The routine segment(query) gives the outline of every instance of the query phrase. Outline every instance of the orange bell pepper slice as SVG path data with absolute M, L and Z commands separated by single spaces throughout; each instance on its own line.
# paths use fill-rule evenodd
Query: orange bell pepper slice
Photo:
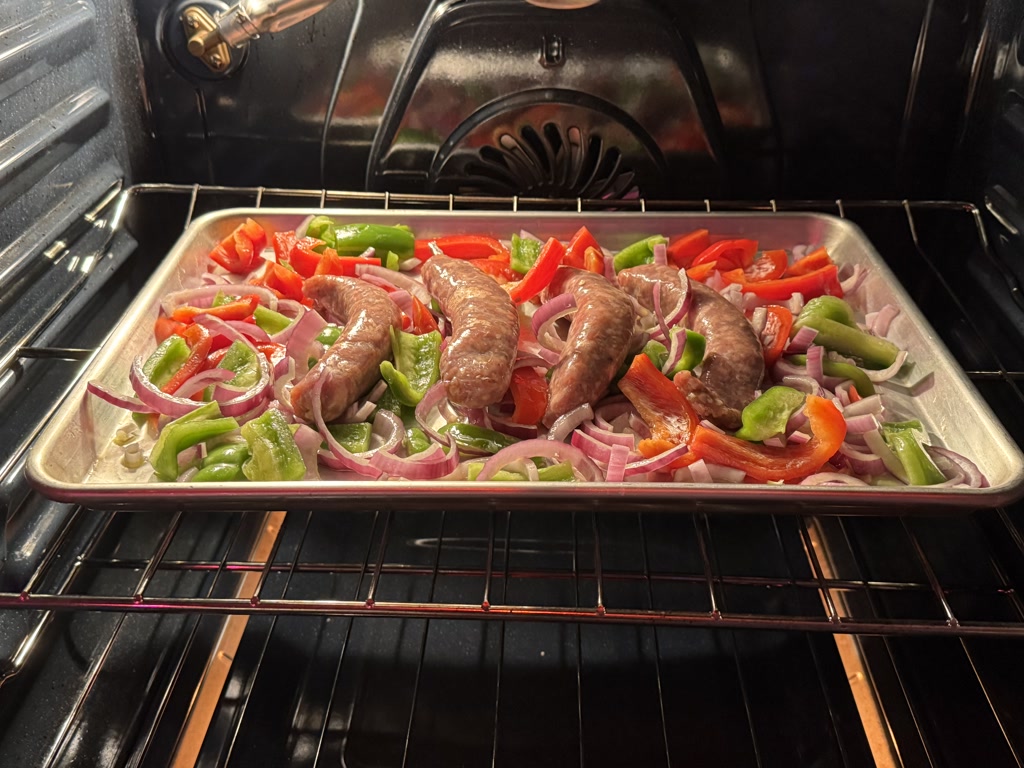
M 223 320 L 244 320 L 252 316 L 260 301 L 259 297 L 253 294 L 248 294 L 237 300 L 214 307 L 203 307 L 185 306 L 178 307 L 171 313 L 171 319 L 181 323 L 191 323 L 197 315 L 204 314 L 217 317 Z
M 750 267 L 743 270 L 748 282 L 761 282 L 778 279 L 782 277 L 788 265 L 788 253 L 783 250 L 769 250 L 761 253 Z
M 746 239 L 732 239 L 715 242 L 699 254 L 693 261 L 691 266 L 696 267 L 706 263 L 717 261 L 721 270 L 734 269 L 743 269 L 750 266 L 758 249 L 757 241 Z
M 498 282 L 502 284 L 519 280 L 520 276 L 511 270 L 507 261 L 503 261 L 496 258 L 488 258 L 486 259 L 474 259 L 469 262 L 474 266 L 495 278 Z
M 634 357 L 627 372 L 618 382 L 619 389 L 633 405 L 650 429 L 654 439 L 664 440 L 674 445 L 689 443 L 700 419 L 683 393 L 656 367 L 647 355 L 639 354 Z
M 410 332 L 420 335 L 439 330 L 436 320 L 424 304 L 414 296 L 411 297 L 412 309 L 412 315 L 410 325 Z
M 264 276 L 253 283 L 260 284 L 278 293 L 280 297 L 301 301 L 303 297 L 303 277 L 285 266 L 275 263 L 268 263 Z

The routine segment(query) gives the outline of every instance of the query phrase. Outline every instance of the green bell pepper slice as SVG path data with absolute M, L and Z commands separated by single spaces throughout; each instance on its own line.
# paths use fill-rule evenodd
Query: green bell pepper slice
M 925 436 L 923 427 L 919 419 L 902 422 L 886 422 L 881 425 L 881 433 L 886 443 L 900 461 L 911 485 L 931 485 L 941 483 L 947 479 L 934 463 L 923 447 L 922 441 Z
M 570 482 L 575 480 L 575 474 L 571 462 L 563 462 L 549 466 L 538 468 L 538 480 L 544 482 Z M 505 470 L 499 470 L 491 480 L 500 482 L 509 481 L 527 481 L 527 476 L 521 473 Z M 482 470 L 484 462 L 472 462 L 467 465 L 467 479 L 471 481 L 475 480 Z
M 445 425 L 439 430 L 439 434 L 452 436 L 459 448 L 479 453 L 493 454 L 517 442 L 517 439 L 494 430 L 466 423 L 454 422 Z
M 371 247 L 379 254 L 386 254 L 392 251 L 400 260 L 414 256 L 415 242 L 414 234 L 406 227 L 358 223 L 356 224 L 337 225 L 333 228 L 334 242 L 332 247 L 342 256 L 358 256 Z
M 873 369 L 885 369 L 894 363 L 900 350 L 896 345 L 886 339 L 866 333 L 857 327 L 850 304 L 837 297 L 823 296 L 808 301 L 794 323 L 791 335 L 795 335 L 800 328 L 809 327 L 818 331 L 814 343 L 844 355 L 860 359 L 866 367 Z
M 352 453 L 360 453 L 369 450 L 372 436 L 372 425 L 366 421 L 361 423 L 341 424 L 334 424 L 328 425 L 328 429 L 333 437 L 347 450 Z
M 671 330 L 672 335 L 679 333 L 686 333 L 686 340 L 683 354 L 678 363 L 666 374 L 670 379 L 682 371 L 690 371 L 703 361 L 706 349 L 706 340 L 703 335 L 694 331 L 678 327 Z M 642 352 L 649 357 L 654 365 L 661 371 L 667 360 L 669 350 L 663 343 L 652 340 L 647 342 Z M 620 370 L 618 378 L 624 375 L 629 366 L 628 360 Z
M 390 389 L 401 404 L 408 406 L 414 406 L 418 404 L 427 390 L 439 380 L 440 349 L 442 338 L 439 332 L 433 331 L 425 334 L 417 335 L 391 329 L 392 350 L 395 363 L 386 360 L 380 364 L 381 375 L 387 382 Z
M 653 250 L 655 245 L 662 244 L 667 244 L 668 240 L 664 236 L 655 235 L 633 243 L 620 250 L 613 258 L 613 268 L 616 273 L 624 269 L 654 262 L 654 255 Z
M 875 390 L 873 384 L 864 371 L 857 366 L 845 363 L 823 360 L 822 365 L 823 373 L 827 376 L 851 380 L 856 388 L 859 395 L 865 397 L 875 394 Z M 806 354 L 800 354 L 788 356 L 793 362 L 799 365 L 806 365 Z
M 259 305 L 254 310 L 253 317 L 255 324 L 270 335 L 276 334 L 288 327 L 293 322 L 289 317 L 261 305 Z
M 412 455 L 426 450 L 430 447 L 431 443 L 430 439 L 422 429 L 418 427 L 408 427 L 402 442 L 407 455 Z
M 231 482 L 242 481 L 246 479 L 242 470 L 241 464 L 219 463 L 202 467 L 191 479 L 195 482 Z
M 162 429 L 149 457 L 149 461 L 156 473 L 157 477 L 163 480 L 175 480 L 179 475 L 178 455 L 184 450 L 205 441 L 225 434 L 239 428 L 238 422 L 233 417 L 221 417 L 219 402 L 212 401 L 169 423 Z
M 161 388 L 167 384 L 188 358 L 190 354 L 190 350 L 184 338 L 173 333 L 159 345 L 144 363 L 143 372 L 152 383 Z
M 271 409 L 242 426 L 241 432 L 248 445 L 251 455 L 242 466 L 243 473 L 250 481 L 283 481 L 300 480 L 305 476 L 306 467 L 289 425 L 279 410 Z
M 520 274 L 525 274 L 535 265 L 543 245 L 538 239 L 523 238 L 513 233 L 511 238 L 510 257 L 509 266 L 511 270 Z
M 234 377 L 226 382 L 229 385 L 248 388 L 256 384 L 260 378 L 260 369 L 257 353 L 247 344 L 237 340 L 232 342 L 224 356 L 217 367 L 229 370 L 235 373 Z
M 742 427 L 734 433 L 737 438 L 753 442 L 759 442 L 784 433 L 788 420 L 803 404 L 806 398 L 805 393 L 786 386 L 772 386 L 744 408 L 741 414 Z

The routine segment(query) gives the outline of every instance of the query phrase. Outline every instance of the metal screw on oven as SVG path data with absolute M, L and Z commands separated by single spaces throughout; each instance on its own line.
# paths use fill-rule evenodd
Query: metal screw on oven
M 211 66 L 218 69 L 222 68 L 224 64 L 223 58 L 219 54 L 215 53 L 209 56 L 208 61 Z
M 199 26 L 199 18 L 193 13 L 188 13 L 185 17 L 185 22 L 187 26 L 193 29 L 197 29 Z
M 551 34 L 544 36 L 542 46 L 540 61 L 541 65 L 546 68 L 554 68 L 562 66 L 565 62 L 565 47 L 562 38 L 558 35 Z

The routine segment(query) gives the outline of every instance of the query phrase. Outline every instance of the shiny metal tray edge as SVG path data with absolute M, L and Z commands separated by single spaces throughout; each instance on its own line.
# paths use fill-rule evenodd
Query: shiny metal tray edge
M 1024 495 L 1024 456 L 862 231 L 850 221 L 820 213 L 600 213 L 449 211 L 372 211 L 360 209 L 233 208 L 206 214 L 190 224 L 138 295 L 74 389 L 32 448 L 26 471 L 34 487 L 52 499 L 93 507 L 144 509 L 189 506 L 230 509 L 273 508 L 461 508 L 540 508 L 545 502 L 559 508 L 662 509 L 699 507 L 708 510 L 804 511 L 824 506 L 837 511 L 951 512 L 1004 505 Z M 891 338 L 908 347 L 922 369 L 935 371 L 936 385 L 917 399 L 925 425 L 948 447 L 972 457 L 993 483 L 986 489 L 902 487 L 824 487 L 760 485 L 641 483 L 602 484 L 598 483 L 550 484 L 336 480 L 298 483 L 143 483 L 88 477 L 99 454 L 124 418 L 123 412 L 86 394 L 86 383 L 94 378 L 123 389 L 133 357 L 152 348 L 151 331 L 161 296 L 186 285 L 202 271 L 208 251 L 248 215 L 279 229 L 293 228 L 310 213 L 325 213 L 341 219 L 409 224 L 420 237 L 482 230 L 504 236 L 524 228 L 538 235 L 567 238 L 584 223 L 606 247 L 619 248 L 651 232 L 673 234 L 704 226 L 721 236 L 752 236 L 766 248 L 824 243 L 838 262 L 870 266 L 862 300 L 874 307 L 891 301 L 903 310 L 892 326 Z M 894 392 L 898 408 L 905 398 Z

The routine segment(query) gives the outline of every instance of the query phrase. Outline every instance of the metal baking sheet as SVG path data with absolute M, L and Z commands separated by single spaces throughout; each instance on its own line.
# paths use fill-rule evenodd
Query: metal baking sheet
M 44 494 L 54 499 L 105 508 L 205 507 L 210 508 L 496 508 L 552 508 L 754 510 L 803 512 L 815 509 L 926 512 L 996 506 L 1007 503 L 1024 493 L 1024 457 L 863 233 L 851 222 L 825 214 L 801 213 L 730 214 L 417 212 L 409 211 L 240 209 L 214 212 L 193 221 L 139 295 L 34 447 L 27 467 L 30 480 Z M 918 416 L 938 443 L 973 458 L 990 481 L 990 488 L 858 487 L 650 483 L 496 483 L 492 482 L 323 479 L 317 482 L 281 483 L 166 483 L 153 481 L 148 466 L 134 471 L 121 467 L 110 438 L 126 418 L 123 411 L 87 394 L 85 384 L 94 378 L 113 388 L 127 390 L 131 359 L 152 350 L 152 329 L 162 295 L 197 283 L 210 249 L 249 215 L 276 230 L 294 229 L 309 213 L 326 213 L 340 220 L 410 225 L 419 237 L 483 231 L 502 238 L 523 228 L 541 237 L 556 236 L 566 240 L 584 223 L 604 246 L 615 250 L 651 233 L 675 234 L 706 226 L 717 236 L 757 238 L 762 248 L 792 248 L 798 245 L 824 245 L 839 264 L 864 265 L 870 272 L 857 297 L 862 312 L 893 302 L 903 310 L 891 326 L 889 337 L 910 351 L 917 375 L 933 374 L 934 386 L 914 398 L 899 388 L 887 388 L 882 395 L 888 409 Z

